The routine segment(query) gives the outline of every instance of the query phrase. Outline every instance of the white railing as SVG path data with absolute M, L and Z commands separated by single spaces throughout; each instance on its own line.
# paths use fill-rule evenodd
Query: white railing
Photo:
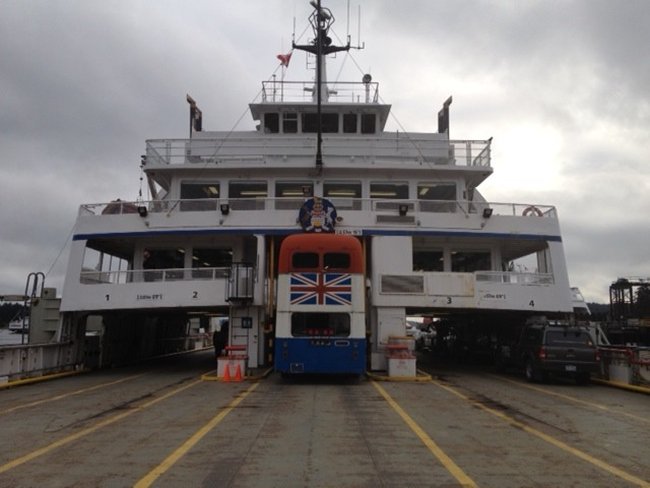
M 528 285 L 533 284 L 554 284 L 554 278 L 552 274 L 548 273 L 513 272 L 488 271 L 479 271 L 475 273 L 475 278 L 477 282 L 501 283 L 510 284 Z
M 230 267 L 216 267 L 214 268 L 179 268 L 136 270 L 96 271 L 82 271 L 80 275 L 81 282 L 85 284 L 121 284 L 135 282 L 165 282 L 182 281 L 205 280 L 216 280 L 227 279 L 230 274 Z
M 343 198 L 329 198 L 337 210 L 354 211 L 371 211 L 379 214 L 394 212 L 397 216 L 401 212 L 413 216 L 420 214 L 443 213 L 477 214 L 487 218 L 495 216 L 519 216 L 533 218 L 558 218 L 555 206 L 536 204 L 474 202 L 459 200 L 422 200 Z M 295 198 L 224 198 L 144 201 L 140 202 L 117 202 L 86 204 L 80 206 L 79 215 L 105 215 L 138 214 L 144 217 L 150 214 L 170 214 L 178 212 L 213 212 L 220 215 L 232 211 L 273 210 L 298 211 L 305 199 Z
M 312 161 L 316 152 L 316 135 L 311 133 L 288 136 L 280 134 L 262 135 L 252 133 L 245 136 L 233 136 L 209 138 L 148 140 L 146 144 L 146 165 L 202 164 L 207 165 L 222 165 L 231 164 L 257 166 L 273 161 L 284 166 L 291 165 L 302 166 Z M 410 161 L 419 164 L 491 167 L 491 140 L 442 140 L 411 133 L 385 133 L 380 135 L 359 135 L 327 134 L 323 136 L 323 154 L 328 164 L 335 166 L 382 161 L 392 164 Z
M 314 100 L 315 96 L 313 92 L 315 88 L 315 81 L 283 81 L 274 79 L 262 82 L 262 102 L 310 102 Z M 329 101 L 348 103 L 377 103 L 379 99 L 379 88 L 377 82 L 364 83 L 360 82 L 326 82 L 329 97 Z

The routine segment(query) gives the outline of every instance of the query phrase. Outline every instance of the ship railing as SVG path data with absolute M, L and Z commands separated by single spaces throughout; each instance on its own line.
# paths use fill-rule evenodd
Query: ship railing
M 481 282 L 507 284 L 530 285 L 545 285 L 554 284 L 554 276 L 550 273 L 519 272 L 493 271 L 480 271 L 475 273 L 475 278 L 477 282 Z
M 87 270 L 82 271 L 80 275 L 80 281 L 84 284 L 118 284 L 144 282 L 170 282 L 183 281 L 206 280 L 210 281 L 228 279 L 231 271 L 230 267 L 208 267 L 204 268 L 181 268 L 122 270 L 103 271 Z
M 444 165 L 475 167 L 491 167 L 491 140 L 450 140 L 438 139 L 414 133 L 383 133 L 381 137 L 338 134 L 325 134 L 322 149 L 325 162 L 335 166 L 385 162 L 393 165 L 397 162 L 411 162 L 415 164 Z M 265 137 L 252 133 L 246 136 L 229 136 L 209 138 L 147 140 L 146 165 L 173 165 L 186 164 L 256 166 L 276 161 L 283 166 L 304 166 L 307 161 L 312 161 L 316 150 L 316 134 L 309 134 L 311 139 L 303 137 L 296 140 L 296 135 L 271 134 Z
M 415 216 L 419 214 L 446 213 L 479 214 L 486 218 L 494 216 L 521 216 L 533 218 L 557 218 L 556 207 L 542 204 L 478 202 L 473 201 L 440 199 L 440 200 L 377 199 L 338 197 L 326 197 L 331 201 L 337 210 L 385 212 Z M 117 201 L 107 203 L 85 204 L 80 206 L 79 215 L 104 215 L 137 214 L 144 217 L 150 214 L 164 213 L 168 215 L 177 212 L 214 212 L 227 215 L 231 211 L 278 210 L 298 211 L 304 202 L 305 198 L 281 198 L 258 197 L 254 198 L 222 198 L 159 200 L 135 202 Z
M 311 102 L 316 98 L 314 93 L 315 87 L 314 81 L 280 81 L 274 79 L 262 82 L 262 87 L 261 98 L 263 103 L 290 102 Z M 367 83 L 359 82 L 339 82 L 330 82 L 326 83 L 327 86 L 328 98 L 330 102 L 354 103 L 378 103 L 379 97 L 379 86 L 377 82 L 371 82 Z

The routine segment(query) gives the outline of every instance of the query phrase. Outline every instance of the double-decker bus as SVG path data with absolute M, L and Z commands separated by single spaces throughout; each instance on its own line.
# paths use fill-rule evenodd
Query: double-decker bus
M 363 254 L 360 241 L 352 236 L 317 233 L 308 233 L 288 236 L 281 244 L 278 268 L 278 287 L 275 344 L 275 370 L 285 374 L 363 374 L 366 367 L 366 339 Z

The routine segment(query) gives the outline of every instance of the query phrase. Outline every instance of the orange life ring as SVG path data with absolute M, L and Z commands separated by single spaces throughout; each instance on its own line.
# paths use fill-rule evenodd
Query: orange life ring
M 534 206 L 529 206 L 523 211 L 522 215 L 524 216 L 528 216 L 533 215 L 541 217 L 543 215 L 541 210 Z

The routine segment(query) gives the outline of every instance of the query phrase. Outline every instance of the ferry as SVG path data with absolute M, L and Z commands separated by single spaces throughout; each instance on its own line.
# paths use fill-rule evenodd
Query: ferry
M 211 332 L 215 324 L 228 318 L 228 347 L 244 353 L 248 369 L 273 365 L 279 373 L 352 373 L 387 370 L 394 339 L 406 336 L 407 316 L 435 318 L 440 345 L 447 334 L 466 344 L 491 344 L 532 315 L 569 316 L 574 308 L 556 207 L 538 202 L 492 202 L 478 188 L 493 173 L 491 137 L 457 141 L 450 136 L 451 97 L 441 102 L 435 133 L 388 130 L 391 106 L 380 97 L 379 83 L 364 72 L 356 80 L 331 82 L 327 76 L 327 58 L 349 56 L 352 44 L 334 45 L 331 29 L 335 19 L 331 11 L 315 1 L 309 18 L 313 37 L 302 45 L 294 40 L 291 53 L 277 56 L 281 66 L 303 53 L 312 60 L 316 75 L 307 82 L 274 77 L 262 83 L 260 96 L 249 105 L 255 130 L 204 130 L 198 103 L 189 96 L 190 137 L 147 140 L 141 166 L 149 196 L 80 205 L 61 299 L 62 327 L 58 339 L 80 337 L 91 328 L 101 336 L 101 366 L 194 347 L 190 339 Z

